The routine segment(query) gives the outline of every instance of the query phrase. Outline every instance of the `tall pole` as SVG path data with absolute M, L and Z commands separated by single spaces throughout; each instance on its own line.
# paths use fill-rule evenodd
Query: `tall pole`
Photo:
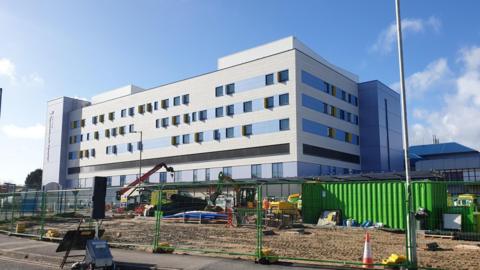
M 141 131 L 139 131 L 140 135 L 140 142 L 139 149 L 140 147 L 139 151 L 140 149 L 139 156 L 139 178 L 141 177 L 142 169 L 142 160 L 143 144 L 143 132 Z
M 407 208 L 406 215 L 407 251 L 408 258 L 410 263 L 415 268 L 417 263 L 416 248 L 416 237 L 415 220 L 413 215 L 410 170 L 410 166 L 408 154 L 408 149 L 409 145 L 408 136 L 407 110 L 406 105 L 406 95 L 404 75 L 403 50 L 400 8 L 400 0 L 395 0 L 396 4 L 396 15 L 397 37 L 399 69 L 400 80 L 401 98 L 403 143 L 405 168 L 405 176 L 406 180 L 405 185 L 406 204 Z

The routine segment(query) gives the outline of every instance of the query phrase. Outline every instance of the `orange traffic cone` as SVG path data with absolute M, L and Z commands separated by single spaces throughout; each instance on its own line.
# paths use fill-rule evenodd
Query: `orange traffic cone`
M 371 250 L 370 237 L 368 233 L 369 232 L 366 232 L 365 237 L 364 249 L 363 260 L 363 268 L 367 268 L 371 269 L 374 268 L 373 265 L 372 251 Z

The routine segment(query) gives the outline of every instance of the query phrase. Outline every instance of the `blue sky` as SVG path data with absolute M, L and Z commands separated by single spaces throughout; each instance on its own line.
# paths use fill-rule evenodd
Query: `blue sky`
M 132 83 L 147 88 L 214 70 L 219 57 L 293 34 L 329 61 L 359 75 L 361 81 L 376 79 L 397 88 L 398 76 L 395 33 L 391 31 L 395 17 L 394 0 L 348 1 L 220 1 L 33 1 L 5 0 L 0 2 L 0 87 L 4 88 L 2 112 L 0 120 L 0 182 L 23 182 L 28 172 L 42 166 L 45 114 L 47 101 L 59 96 L 90 98 L 97 93 Z M 436 134 L 442 142 L 455 140 L 480 150 L 480 23 L 478 1 L 405 1 L 401 2 L 404 22 L 404 38 L 411 144 L 430 143 L 432 134 Z

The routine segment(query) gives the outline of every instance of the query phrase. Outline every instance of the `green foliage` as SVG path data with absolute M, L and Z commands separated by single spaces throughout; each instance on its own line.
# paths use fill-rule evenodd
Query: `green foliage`
M 41 189 L 42 183 L 42 169 L 37 169 L 28 174 L 25 181 L 25 186 L 28 188 L 37 189 L 37 190 Z

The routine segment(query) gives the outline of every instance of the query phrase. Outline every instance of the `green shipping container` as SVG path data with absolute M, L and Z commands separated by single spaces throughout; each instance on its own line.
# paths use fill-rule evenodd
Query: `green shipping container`
M 369 220 L 376 223 L 379 222 L 390 228 L 405 229 L 405 186 L 403 181 L 356 181 L 354 182 L 310 182 L 302 184 L 302 210 L 304 222 L 307 223 L 316 224 L 322 212 L 326 210 L 341 210 L 342 214 L 342 219 L 354 219 L 360 223 Z M 437 229 L 440 225 L 440 221 L 442 212 L 447 206 L 447 186 L 442 183 L 426 181 L 412 183 L 412 188 L 415 210 L 420 207 L 424 208 L 428 211 L 429 215 L 426 221 L 427 229 Z

